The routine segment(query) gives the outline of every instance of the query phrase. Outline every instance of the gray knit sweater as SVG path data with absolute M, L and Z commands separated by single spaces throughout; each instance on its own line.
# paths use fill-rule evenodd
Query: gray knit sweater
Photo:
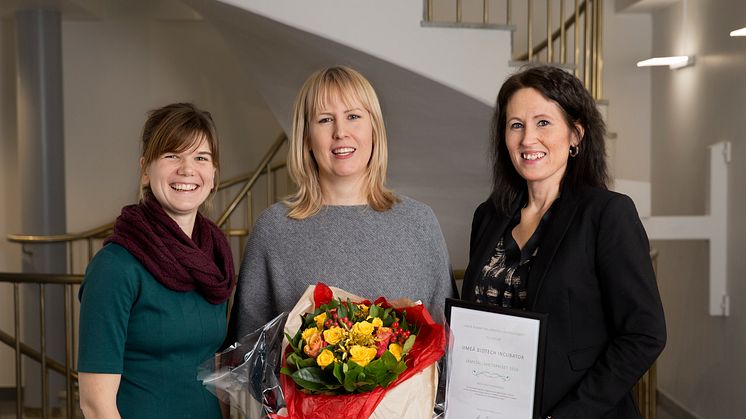
M 291 309 L 308 286 L 320 281 L 372 300 L 381 295 L 391 300 L 403 297 L 422 301 L 430 311 L 442 312 L 445 298 L 455 296 L 446 245 L 436 217 L 427 205 L 406 197 L 400 197 L 400 201 L 390 211 L 378 212 L 366 206 L 324 206 L 318 214 L 303 220 L 294 220 L 287 217 L 288 207 L 280 203 L 273 205 L 261 214 L 250 236 L 240 271 L 231 324 L 232 333 L 238 338 L 257 329 L 280 313 Z

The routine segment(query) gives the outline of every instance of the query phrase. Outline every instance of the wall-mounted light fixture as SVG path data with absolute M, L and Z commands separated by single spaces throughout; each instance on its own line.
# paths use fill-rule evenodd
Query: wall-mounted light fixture
M 685 55 L 672 56 L 667 56 L 655 57 L 637 62 L 637 67 L 667 66 L 671 69 L 678 69 L 694 65 L 695 61 L 695 57 L 692 55 Z M 686 37 L 687 33 L 686 29 L 687 11 L 687 0 L 682 0 L 681 39 L 682 44 L 681 47 L 682 52 L 686 52 Z
M 743 28 L 731 31 L 730 34 L 731 37 L 737 37 L 746 36 L 746 27 Z
M 676 69 L 692 65 L 694 64 L 695 60 L 694 56 L 668 56 L 666 57 L 656 57 L 641 61 L 637 62 L 637 67 L 664 66 L 669 66 L 670 69 Z

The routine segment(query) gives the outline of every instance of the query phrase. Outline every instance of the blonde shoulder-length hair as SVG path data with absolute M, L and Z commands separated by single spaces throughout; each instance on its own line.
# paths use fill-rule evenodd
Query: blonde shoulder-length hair
M 290 209 L 288 217 L 295 219 L 304 219 L 318 213 L 323 203 L 323 199 L 319 179 L 318 165 L 310 151 L 309 138 L 310 121 L 337 95 L 347 104 L 359 102 L 371 116 L 372 130 L 372 151 L 365 175 L 365 191 L 368 205 L 376 211 L 385 211 L 390 209 L 398 200 L 393 192 L 384 187 L 387 168 L 387 138 L 380 105 L 376 93 L 367 79 L 354 69 L 348 67 L 340 66 L 323 69 L 312 74 L 303 85 L 295 101 L 293 115 L 293 131 L 290 140 L 288 155 L 288 167 L 289 175 L 298 187 L 297 192 L 289 196 L 284 202 Z

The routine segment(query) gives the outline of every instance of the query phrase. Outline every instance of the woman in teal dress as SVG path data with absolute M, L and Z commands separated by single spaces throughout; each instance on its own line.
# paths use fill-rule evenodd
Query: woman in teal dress
M 210 115 L 191 104 L 172 104 L 151 112 L 143 130 L 139 203 L 124 207 L 114 226 L 114 232 L 88 266 L 81 290 L 80 335 L 78 362 L 81 408 L 87 418 L 221 418 L 217 400 L 196 378 L 198 365 L 213 356 L 226 335 L 226 303 L 235 283 L 232 257 L 226 238 L 216 225 L 200 214 L 199 209 L 211 195 L 217 183 L 218 163 L 218 142 L 214 123 Z

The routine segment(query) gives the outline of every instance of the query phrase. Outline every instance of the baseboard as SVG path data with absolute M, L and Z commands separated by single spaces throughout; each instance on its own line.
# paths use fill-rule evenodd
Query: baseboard
M 659 388 L 657 391 L 657 404 L 659 408 L 664 410 L 673 417 L 679 419 L 703 419 L 690 411 L 689 411 L 679 402 L 663 391 Z
M 0 401 L 15 401 L 16 399 L 16 387 L 0 387 Z

